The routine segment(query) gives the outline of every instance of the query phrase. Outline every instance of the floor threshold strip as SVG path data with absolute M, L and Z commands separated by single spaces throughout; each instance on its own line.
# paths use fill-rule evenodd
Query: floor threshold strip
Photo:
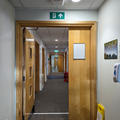
M 33 113 L 33 115 L 61 115 L 70 114 L 67 112 L 63 112 L 59 113 Z

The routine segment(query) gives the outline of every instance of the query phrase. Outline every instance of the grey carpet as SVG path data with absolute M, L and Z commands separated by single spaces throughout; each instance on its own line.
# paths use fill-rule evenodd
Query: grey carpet
M 32 115 L 30 119 L 31 120 L 68 120 L 68 115 Z
M 43 91 L 36 94 L 35 107 L 35 113 L 51 113 L 56 112 L 54 113 L 68 112 L 68 83 L 64 82 L 64 79 L 48 79 L 48 80 Z M 30 118 L 30 120 L 66 120 L 68 119 L 68 115 L 32 115 Z M 62 74 L 58 74 L 58 76 L 60 75 Z
M 46 79 L 64 79 L 64 74 L 62 73 L 52 73 L 46 77 L 48 78 Z

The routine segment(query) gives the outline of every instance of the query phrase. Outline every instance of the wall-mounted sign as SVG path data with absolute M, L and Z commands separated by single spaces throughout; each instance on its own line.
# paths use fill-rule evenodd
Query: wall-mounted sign
M 50 12 L 50 19 L 65 19 L 65 12 Z
M 73 59 L 77 59 L 75 60 L 80 59 L 85 59 L 85 44 L 73 44 L 73 50 L 74 48 L 73 52 L 74 51 L 73 55 L 74 53 L 73 58 Z

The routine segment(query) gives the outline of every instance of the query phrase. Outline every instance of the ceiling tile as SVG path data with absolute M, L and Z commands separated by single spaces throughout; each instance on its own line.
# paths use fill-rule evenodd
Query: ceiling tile
M 38 34 L 36 35 L 40 37 L 38 39 L 43 41 L 43 42 L 46 46 L 49 51 L 54 51 L 55 48 L 56 50 L 55 46 L 59 46 L 58 47 L 57 49 L 61 51 L 65 50 L 68 46 L 68 29 L 66 28 L 58 28 L 52 27 L 54 28 L 50 27 L 46 28 L 47 27 L 41 27 L 43 28 L 39 28 L 35 30 L 34 28 L 33 32 L 34 34 Z M 58 40 L 57 42 L 55 41 L 57 38 Z
M 45 9 L 65 9 L 63 10 L 67 9 L 65 10 L 70 9 L 79 9 L 77 10 L 82 9 L 98 9 L 104 1 L 105 0 L 80 0 L 82 1 L 78 3 L 74 3 L 70 0 L 64 0 L 65 1 L 63 6 L 62 3 L 63 0 L 9 0 L 14 4 L 15 7 L 20 8 L 18 7 L 26 8 L 30 8 Z M 57 1 L 59 2 L 56 2 Z

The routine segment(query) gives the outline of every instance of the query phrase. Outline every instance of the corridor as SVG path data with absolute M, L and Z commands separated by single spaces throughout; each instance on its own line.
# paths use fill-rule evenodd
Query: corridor
M 120 103 L 119 105 L 120 97 L 120 21 L 120 17 L 119 13 L 120 9 L 120 0 L 0 0 L 0 120 L 120 120 Z M 68 82 L 64 82 L 64 77 L 65 77 Z M 61 72 L 58 74 L 55 72 Z
M 50 74 L 48 77 L 48 81 L 45 86 L 43 91 L 40 92 L 36 94 L 35 105 L 35 111 L 32 116 L 31 115 L 29 120 L 49 120 L 47 119 L 52 120 L 67 120 L 68 116 L 67 114 L 68 112 L 68 83 L 64 82 L 64 81 L 63 77 L 64 79 L 63 73 L 53 73 L 55 74 Z

